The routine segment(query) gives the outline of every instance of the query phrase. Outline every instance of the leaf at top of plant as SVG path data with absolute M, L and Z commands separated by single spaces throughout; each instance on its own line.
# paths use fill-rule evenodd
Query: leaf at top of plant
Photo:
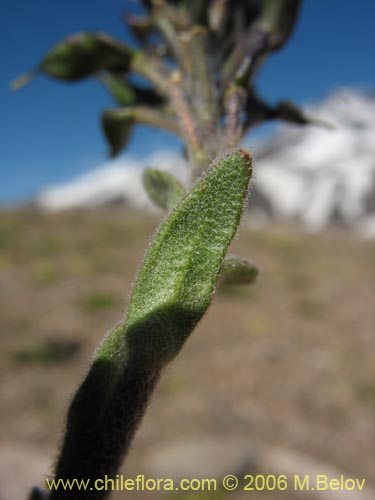
M 127 84 L 121 76 L 110 74 L 105 74 L 100 77 L 100 79 L 118 104 L 124 107 L 135 105 L 137 101 L 136 93 L 134 89 L 131 85 Z
M 211 30 L 218 33 L 227 40 L 228 37 L 237 38 L 240 30 L 248 29 L 251 24 L 259 13 L 261 7 L 260 2 L 256 1 L 256 2 L 240 0 L 214 0 L 209 3 L 207 15 L 208 17 L 208 23 Z
M 231 285 L 250 284 L 254 283 L 257 278 L 259 274 L 259 269 L 255 265 L 243 258 L 232 255 L 228 255 L 224 260 L 220 272 L 220 276 L 218 284 L 221 286 L 224 285 Z
M 280 49 L 286 43 L 292 32 L 298 15 L 301 3 L 301 0 L 261 0 L 261 11 L 259 19 L 256 23 L 257 28 L 269 33 L 269 47 L 272 52 Z
M 123 75 L 119 75 L 111 73 L 107 73 L 100 76 L 100 79 L 113 97 L 121 106 L 126 107 L 136 105 L 136 104 L 152 106 L 157 106 L 166 101 L 159 95 L 153 89 L 141 88 L 127 82 Z
M 112 332 L 103 343 L 97 355 L 97 360 L 112 358 L 119 367 L 127 359 L 137 359 L 137 364 L 159 368 L 167 363 L 178 353 L 186 339 L 203 316 L 211 301 L 220 269 L 229 245 L 238 227 L 243 207 L 246 200 L 251 172 L 251 155 L 245 150 L 239 150 L 217 161 L 195 185 L 192 190 L 175 208 L 159 228 L 148 250 L 136 280 L 129 304 L 124 325 Z
M 18 88 L 29 81 L 35 74 L 38 71 L 55 78 L 67 81 L 76 81 L 92 75 L 104 69 L 111 70 L 115 70 L 120 69 L 124 71 L 128 70 L 130 63 L 135 52 L 132 48 L 117 41 L 108 35 L 101 33 L 81 33 L 71 36 L 60 42 L 51 49 L 42 60 L 37 70 L 21 77 L 13 83 L 13 88 Z
M 145 169 L 143 176 L 143 184 L 150 198 L 154 203 L 157 206 L 167 211 L 172 209 L 182 198 L 185 194 L 185 188 L 173 175 L 167 172 L 155 169 Z
M 133 115 L 131 109 L 110 109 L 103 112 L 102 117 L 102 127 L 107 140 L 110 146 L 110 156 L 113 157 L 117 155 L 123 148 L 125 148 L 130 138 L 134 121 Z
M 281 101 L 272 111 L 272 118 L 276 118 L 292 123 L 303 125 L 311 124 L 316 125 L 330 129 L 335 128 L 332 124 L 326 121 L 315 118 L 304 113 L 297 105 L 290 101 Z

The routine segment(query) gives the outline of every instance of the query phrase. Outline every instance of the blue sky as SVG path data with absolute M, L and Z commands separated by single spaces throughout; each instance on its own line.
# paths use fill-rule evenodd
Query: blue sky
M 112 0 L 108 2 L 101 0 L 66 0 L 59 2 L 48 0 L 0 0 L 0 104 L 1 108 L 0 121 L 1 144 L 0 159 L 0 204 L 6 204 L 29 198 L 48 185 L 62 182 L 89 170 L 106 161 L 106 146 L 98 121 L 102 110 L 113 105 L 111 99 L 97 82 L 90 80 L 77 84 L 64 84 L 41 76 L 22 90 L 13 93 L 9 89 L 9 82 L 37 64 L 45 52 L 65 36 L 75 32 L 100 30 L 126 41 L 127 35 L 120 16 L 133 2 L 124 0 Z M 280 52 L 270 58 L 258 78 L 258 87 L 261 94 L 271 101 L 290 97 L 299 103 L 317 99 L 338 87 L 349 86 L 368 88 L 375 83 L 375 66 L 372 59 L 375 49 L 375 0 L 305 0 L 297 28 L 289 44 Z M 152 153 L 155 149 L 178 148 L 178 143 L 168 135 L 140 126 L 134 136 L 128 152 L 133 156 L 141 157 Z

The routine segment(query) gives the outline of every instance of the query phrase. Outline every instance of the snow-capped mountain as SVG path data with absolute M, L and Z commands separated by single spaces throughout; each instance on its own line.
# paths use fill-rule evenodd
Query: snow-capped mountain
M 297 220 L 311 230 L 316 230 L 330 223 L 340 223 L 364 233 L 375 233 L 375 96 L 356 92 L 352 90 L 339 90 L 317 105 L 306 108 L 306 114 L 331 124 L 331 129 L 311 125 L 304 127 L 282 125 L 274 135 L 256 149 L 256 190 L 264 200 L 265 211 L 274 217 Z
M 317 230 L 330 224 L 339 223 L 355 230 L 365 236 L 375 236 L 375 96 L 349 89 L 342 89 L 333 93 L 321 102 L 305 107 L 306 114 L 331 124 L 331 129 L 313 125 L 301 126 L 280 125 L 273 134 L 254 146 L 255 172 L 249 212 L 258 222 L 271 219 L 299 221 L 309 230 Z M 104 204 L 117 201 L 136 207 L 152 207 L 142 187 L 140 162 L 136 160 L 118 160 L 61 186 L 52 187 L 38 196 L 37 203 L 45 209 L 56 210 Z M 188 171 L 183 160 L 173 153 L 158 153 L 142 161 L 143 166 L 150 166 L 171 171 L 185 183 L 188 179 Z
M 68 182 L 48 189 L 40 194 L 36 200 L 37 205 L 49 211 L 56 211 L 76 208 L 97 206 L 118 203 L 122 203 L 127 206 L 144 209 L 155 209 L 143 187 L 142 176 L 144 168 L 151 167 L 170 172 L 187 186 L 189 179 L 189 172 L 186 163 L 182 157 L 166 151 L 160 151 L 141 161 L 131 158 L 114 160 L 103 165 L 90 172 Z

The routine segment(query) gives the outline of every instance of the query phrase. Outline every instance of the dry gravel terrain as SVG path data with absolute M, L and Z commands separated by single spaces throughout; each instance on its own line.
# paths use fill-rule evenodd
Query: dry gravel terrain
M 292 228 L 275 227 L 254 231 L 244 222 L 232 251 L 251 259 L 262 268 L 258 283 L 249 288 L 234 287 L 218 292 L 208 314 L 189 340 L 180 356 L 167 370 L 158 388 L 136 439 L 124 473 L 131 478 L 140 473 L 153 477 L 182 477 L 199 473 L 215 476 L 256 471 L 286 473 L 317 467 L 323 473 L 332 469 L 352 477 L 365 477 L 371 486 L 374 467 L 374 381 L 373 304 L 374 253 L 372 245 L 342 232 L 333 231 L 318 235 L 305 235 Z M 133 278 L 145 247 L 158 222 L 157 216 L 141 216 L 113 206 L 112 208 L 47 215 L 28 209 L 0 213 L 1 406 L 0 421 L 0 500 L 22 499 L 28 486 L 49 472 L 61 434 L 67 403 L 86 370 L 93 352 L 105 332 L 121 318 Z M 226 493 L 220 491 L 201 495 L 118 493 L 112 498 L 234 499 L 245 498 L 306 498 L 292 493 Z

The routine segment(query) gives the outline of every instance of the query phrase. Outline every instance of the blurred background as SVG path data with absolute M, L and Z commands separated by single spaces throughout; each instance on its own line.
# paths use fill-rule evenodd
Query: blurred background
M 123 471 L 129 478 L 141 473 L 153 477 L 221 477 L 229 473 L 300 474 L 316 473 L 366 478 L 367 493 L 353 493 L 350 498 L 368 499 L 374 480 L 374 307 L 375 165 L 375 67 L 370 60 L 375 48 L 375 1 L 304 0 L 297 27 L 288 45 L 269 59 L 256 80 L 260 95 L 272 103 L 290 98 L 314 117 L 332 125 L 331 129 L 314 126 L 262 125 L 243 141 L 255 154 L 255 175 L 249 205 L 232 251 L 253 260 L 263 271 L 257 283 L 250 288 L 232 287 L 218 293 L 207 315 L 161 380 Z M 88 367 L 93 352 L 105 332 L 121 318 L 131 284 L 146 245 L 163 215 L 150 206 L 141 184 L 142 169 L 149 166 L 170 170 L 185 183 L 188 177 L 178 140 L 166 133 L 139 125 L 125 154 L 109 161 L 99 122 L 101 110 L 114 104 L 109 94 L 96 80 L 86 80 L 77 84 L 63 84 L 41 76 L 17 93 L 8 88 L 13 79 L 36 66 L 47 50 L 70 33 L 100 30 L 131 43 L 122 19 L 124 11 L 137 12 L 136 3 L 126 0 L 49 2 L 45 0 L 0 0 L 1 101 L 0 266 L 1 383 L 0 394 L 0 500 L 24 499 L 29 488 L 50 472 L 62 431 L 67 403 Z M 256 498 L 311 498 L 290 491 L 258 493 Z M 246 498 L 247 494 L 218 492 L 195 494 L 190 498 Z M 189 498 L 182 496 L 128 493 L 127 498 Z M 312 498 L 331 498 L 332 492 L 314 492 Z

